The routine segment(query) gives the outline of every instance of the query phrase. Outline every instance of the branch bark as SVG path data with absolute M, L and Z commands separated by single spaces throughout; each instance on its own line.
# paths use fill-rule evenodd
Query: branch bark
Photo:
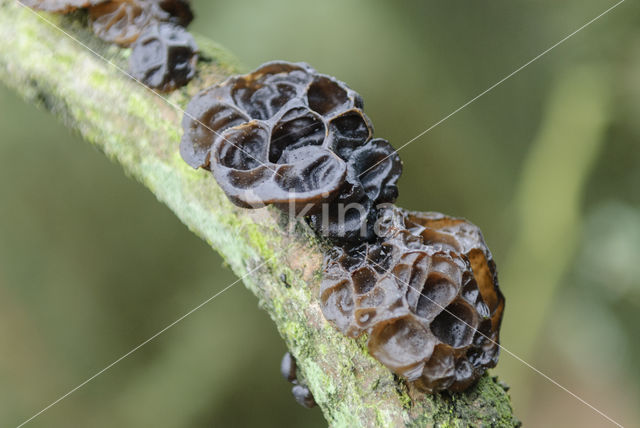
M 193 170 L 182 161 L 178 152 L 181 112 L 125 76 L 117 67 L 126 68 L 127 50 L 100 42 L 87 31 L 83 14 L 67 17 L 33 13 L 13 0 L 0 0 L 0 79 L 30 102 L 40 104 L 62 118 L 64 122 L 122 166 L 126 173 L 136 178 L 172 209 L 182 222 L 219 252 L 259 300 L 260 306 L 268 312 L 298 363 L 304 379 L 312 391 L 328 422 L 334 426 L 513 426 L 517 424 L 505 388 L 487 374 L 466 393 L 426 395 L 405 384 L 367 353 L 364 340 L 355 341 L 340 334 L 324 320 L 316 298 L 322 274 L 320 242 L 300 227 L 288 234 L 285 218 L 274 209 L 245 210 L 232 206 L 209 173 Z M 212 41 L 196 38 L 207 60 L 200 63 L 198 77 L 188 86 L 168 95 L 170 102 L 182 108 L 199 89 L 219 81 L 241 68 L 235 58 Z M 78 43 L 88 45 L 95 53 Z M 99 54 L 113 63 L 108 64 Z

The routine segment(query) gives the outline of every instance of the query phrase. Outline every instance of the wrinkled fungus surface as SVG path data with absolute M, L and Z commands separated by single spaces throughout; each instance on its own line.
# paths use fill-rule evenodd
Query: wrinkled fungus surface
M 497 365 L 499 332 L 504 305 L 504 298 L 498 286 L 495 264 L 479 229 L 465 220 L 448 217 L 442 214 L 409 212 L 393 207 L 381 212 L 379 234 L 384 237 L 375 242 L 347 248 L 336 247 L 325 257 L 325 272 L 320 296 L 323 313 L 341 332 L 353 338 L 367 332 L 369 351 L 373 356 L 392 370 L 428 392 L 443 390 L 461 391 L 467 388 L 484 373 L 485 369 Z
M 396 184 L 402 169 L 401 160 L 387 141 L 373 138 L 373 126 L 362 110 L 363 102 L 358 94 L 336 79 L 319 73 L 305 63 L 271 62 L 246 75 L 235 76 L 216 86 L 199 93 L 189 104 L 183 122 L 184 133 L 180 149 L 183 158 L 191 167 L 209 169 L 232 202 L 241 207 L 256 208 L 272 204 L 285 211 L 297 214 L 311 215 L 311 224 L 325 236 L 348 240 L 360 239 L 360 229 L 365 230 L 366 239 L 371 236 L 370 225 L 374 204 L 394 201 L 398 193 Z M 357 208 L 349 208 L 348 204 L 357 204 Z
M 134 44 L 129 61 L 130 72 L 133 77 L 150 87 L 163 91 L 169 91 L 186 84 L 194 77 L 197 60 L 197 47 L 193 38 L 184 28 L 170 23 L 162 23 L 149 25 Z
M 321 235 L 330 237 L 336 245 L 326 255 L 320 301 L 325 318 L 347 336 L 357 337 L 367 333 L 370 354 L 424 391 L 464 390 L 482 375 L 487 368 L 496 365 L 499 353 L 498 336 L 505 301 L 498 287 L 495 264 L 478 228 L 466 221 L 436 213 L 407 212 L 391 205 L 398 195 L 397 182 L 402 170 L 401 160 L 387 141 L 373 138 L 373 127 L 365 114 L 361 97 L 343 83 L 329 76 L 320 74 L 304 63 L 271 62 L 246 75 L 232 77 L 220 84 L 200 92 L 188 105 L 183 121 L 184 132 L 180 147 L 181 156 L 192 167 L 210 170 L 232 203 L 245 208 L 256 208 L 271 204 L 292 214 L 308 216 L 309 222 Z M 299 404 L 308 405 L 312 402 L 309 389 L 297 382 L 295 360 L 287 353 L 281 364 L 282 375 L 295 385 L 292 391 Z
M 167 22 L 183 26 L 188 25 L 193 18 L 189 2 L 185 0 L 112 0 L 95 5 L 89 8 L 89 15 L 92 28 L 95 34 L 106 41 L 124 46 L 128 46 L 137 40 L 147 26 L 154 23 Z
M 68 13 L 76 9 L 95 5 L 106 2 L 104 0 L 20 0 L 21 3 L 34 9 L 58 13 Z

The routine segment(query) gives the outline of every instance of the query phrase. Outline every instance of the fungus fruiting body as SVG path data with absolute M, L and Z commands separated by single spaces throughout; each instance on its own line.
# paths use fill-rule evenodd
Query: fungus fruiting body
M 428 392 L 443 390 L 461 391 L 467 388 L 488 368 L 496 365 L 499 352 L 498 337 L 504 304 L 504 298 L 498 286 L 495 264 L 478 228 L 464 220 L 433 213 L 407 212 L 395 207 L 388 208 L 381 214 L 380 231 L 381 238 L 376 242 L 349 248 L 336 248 L 325 257 L 325 271 L 320 298 L 324 316 L 345 334 L 355 338 L 367 332 L 369 351 L 373 356 L 392 370 Z
M 312 408 L 317 405 L 313 396 L 309 388 L 305 385 L 294 385 L 292 388 L 292 394 L 297 403 L 307 408 Z
M 180 147 L 181 156 L 191 167 L 210 170 L 227 197 L 239 207 L 252 208 L 273 205 L 294 215 L 306 215 L 310 225 L 321 235 L 329 238 L 334 247 L 326 253 L 320 301 L 324 317 L 346 336 L 357 337 L 367 333 L 369 351 L 376 359 L 426 392 L 445 390 L 463 391 L 498 361 L 498 336 L 505 301 L 498 287 L 495 264 L 479 229 L 467 221 L 435 213 L 407 212 L 390 204 L 398 197 L 397 184 L 403 165 L 388 141 L 373 138 L 373 126 L 362 110 L 363 102 L 358 94 L 333 77 L 320 74 L 304 63 L 271 62 L 246 75 L 234 76 L 220 84 L 200 92 L 188 105 L 183 121 L 184 132 Z M 283 360 L 283 375 L 290 380 L 295 376 L 295 363 L 290 355 Z M 293 394 L 303 405 L 308 399 L 307 391 L 299 384 Z
M 193 18 L 189 0 L 23 0 L 24 4 L 35 9 L 59 13 L 69 13 L 78 8 L 88 8 L 91 27 L 96 35 L 106 41 L 125 47 L 133 45 L 129 63 L 129 70 L 132 77 L 150 87 L 162 91 L 170 91 L 185 85 L 195 76 L 198 50 L 194 39 L 183 27 L 189 24 Z
M 90 23 L 94 33 L 104 40 L 124 46 L 128 46 L 137 40 L 147 26 L 154 23 L 167 22 L 183 26 L 188 25 L 193 18 L 189 3 L 185 0 L 112 0 L 97 4 L 89 8 Z
M 394 201 L 397 195 L 397 183 L 402 167 L 399 157 L 387 141 L 373 138 L 373 126 L 362 110 L 363 102 L 358 94 L 336 79 L 319 73 L 305 63 L 271 62 L 246 75 L 233 77 L 218 85 L 201 92 L 189 103 L 183 122 L 184 133 L 181 145 L 182 158 L 193 167 L 209 169 L 232 202 L 244 208 L 254 208 L 272 204 L 294 214 L 302 213 L 312 216 L 311 224 L 326 236 L 343 240 L 361 239 L 360 230 L 369 238 L 371 234 L 365 224 L 370 218 L 374 204 Z M 346 221 L 338 223 L 338 208 L 351 203 L 360 207 L 346 214 Z
M 272 205 L 294 216 L 304 216 L 315 231 L 328 238 L 334 247 L 325 254 L 324 273 L 319 299 L 324 317 L 345 335 L 356 338 L 366 333 L 369 353 L 384 365 L 428 393 L 444 390 L 461 391 L 473 384 L 488 368 L 496 366 L 499 354 L 499 330 L 506 301 L 498 286 L 496 266 L 479 229 L 468 221 L 435 213 L 409 212 L 391 205 L 398 196 L 397 183 L 402 172 L 402 161 L 388 141 L 374 137 L 373 125 L 363 111 L 363 101 L 359 94 L 337 79 L 319 73 L 305 63 L 277 61 L 264 64 L 249 74 L 234 76 L 195 95 L 184 114 L 180 155 L 191 167 L 209 169 L 228 198 L 243 209 Z M 93 32 L 108 42 L 131 48 L 129 67 L 132 77 L 159 91 L 170 91 L 187 84 L 195 75 L 198 58 L 197 44 L 184 27 L 193 19 L 189 0 L 21 0 L 22 4 L 40 10 L 65 14 L 86 7 Z M 291 391 L 299 404 L 310 408 L 316 404 L 308 387 L 298 381 L 296 361 L 288 352 L 280 363 L 283 376 L 294 385 Z
M 283 357 L 281 363 L 281 374 L 286 380 L 294 385 L 292 388 L 292 394 L 297 402 L 304 407 L 311 408 L 317 405 L 309 388 L 298 380 L 297 373 L 297 366 L 295 358 L 288 352 L 286 352 Z
M 130 72 L 132 76 L 150 87 L 163 91 L 169 91 L 186 84 L 195 74 L 195 66 L 197 62 L 197 47 L 193 38 L 184 28 L 170 23 L 161 23 L 147 26 L 143 32 L 134 43 L 129 61 Z

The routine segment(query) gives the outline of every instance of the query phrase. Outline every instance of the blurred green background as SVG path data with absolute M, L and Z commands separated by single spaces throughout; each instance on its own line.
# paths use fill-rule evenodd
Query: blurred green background
M 415 210 L 435 210 L 470 219 L 481 227 L 497 261 L 507 305 L 502 334 L 503 346 L 622 424 L 632 427 L 640 418 L 640 364 L 640 190 L 640 7 L 630 0 L 401 151 L 405 167 L 399 204 Z M 4 87 L 0 87 L 0 416 L 0 426 L 15 426 L 234 280 L 234 276 L 210 248 L 194 236 L 146 190 L 48 114 L 24 103 Z M 532 1 L 516 2 L 336 0 L 315 1 L 195 1 L 197 18 L 191 28 L 224 44 L 250 69 L 272 58 L 308 62 L 320 71 L 337 76 L 362 94 L 378 135 L 398 147 L 615 3 L 602 0 Z M 270 320 L 247 290 L 238 285 L 32 422 L 31 427 L 82 427 L 324 426 L 321 411 L 302 409 L 290 397 L 290 387 L 279 375 L 278 365 L 285 348 Z M 606 420 L 503 350 L 499 366 L 493 372 L 510 385 L 516 413 L 527 426 L 608 426 Z

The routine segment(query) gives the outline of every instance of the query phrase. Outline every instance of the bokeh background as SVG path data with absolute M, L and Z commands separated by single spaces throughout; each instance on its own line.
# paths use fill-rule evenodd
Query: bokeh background
M 640 189 L 640 6 L 628 1 L 401 151 L 405 167 L 399 204 L 415 210 L 436 210 L 470 219 L 481 227 L 497 261 L 507 302 L 502 337 L 504 347 L 622 424 L 630 427 L 638 423 L 640 395 Z M 22 102 L 4 86 L 0 91 L 0 426 L 16 425 L 234 280 L 234 276 L 208 246 L 194 236 L 144 188 L 48 114 Z M 615 3 L 606 0 L 472 1 L 291 0 L 192 1 L 198 18 L 190 28 L 227 46 L 250 69 L 272 58 L 308 62 L 320 71 L 337 76 L 362 94 L 377 133 L 398 147 Z M 324 426 L 321 411 L 300 408 L 290 396 L 290 386 L 280 377 L 278 367 L 285 348 L 270 320 L 245 288 L 235 287 L 32 422 L 37 427 L 84 427 Z M 527 426 L 609 426 L 605 419 L 504 351 L 495 373 L 509 385 L 516 413 Z

